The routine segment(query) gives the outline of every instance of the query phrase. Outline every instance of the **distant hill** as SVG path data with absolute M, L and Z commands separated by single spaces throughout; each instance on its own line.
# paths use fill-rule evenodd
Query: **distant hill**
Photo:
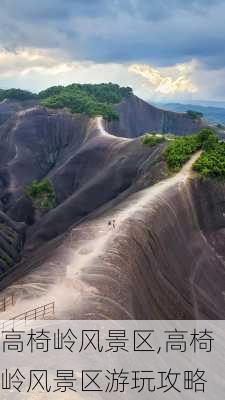
M 133 94 L 132 88 L 128 87 L 120 87 L 119 85 L 111 83 L 93 84 L 79 84 L 75 83 L 67 86 L 54 86 L 42 91 L 39 93 L 33 93 L 19 89 L 14 88 L 6 90 L 0 89 L 0 124 L 4 123 L 18 111 L 32 107 L 39 106 L 49 109 L 55 109 L 55 111 L 62 109 L 67 109 L 73 114 L 84 114 L 91 118 L 102 115 L 107 123 L 108 131 L 116 136 L 131 137 L 137 137 L 147 132 L 172 133 L 179 135 L 186 135 L 197 131 L 206 124 L 199 114 L 194 113 L 184 114 L 164 110 L 156 107 L 144 101 Z
M 204 117 L 205 118 L 211 123 L 216 123 L 225 124 L 225 108 L 221 107 L 207 106 L 188 104 L 174 103 L 157 103 L 157 105 L 166 110 L 183 113 L 183 112 L 187 112 L 189 110 L 193 110 L 193 111 L 202 113 Z
M 118 119 L 119 115 L 114 109 L 113 105 L 118 103 L 133 93 L 131 88 L 127 87 L 120 87 L 119 85 L 110 83 L 102 84 L 73 84 L 66 86 L 54 86 L 42 91 L 38 94 L 23 90 L 14 88 L 6 90 L 0 89 L 0 102 L 7 100 L 16 101 L 38 100 L 43 107 L 54 108 L 63 108 L 67 107 L 72 113 L 84 113 L 90 117 L 94 117 L 98 115 L 103 115 L 105 119 L 111 120 Z

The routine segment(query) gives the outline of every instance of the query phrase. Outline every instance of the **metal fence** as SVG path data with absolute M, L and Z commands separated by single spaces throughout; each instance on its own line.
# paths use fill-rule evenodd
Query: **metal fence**
M 50 319 L 54 317 L 55 311 L 55 302 L 51 302 L 42 306 L 29 310 L 21 314 L 17 315 L 17 316 L 2 323 L 0 327 L 1 331 L 13 330 L 17 327 L 22 325 L 26 325 L 27 321 L 35 320 L 39 320 Z

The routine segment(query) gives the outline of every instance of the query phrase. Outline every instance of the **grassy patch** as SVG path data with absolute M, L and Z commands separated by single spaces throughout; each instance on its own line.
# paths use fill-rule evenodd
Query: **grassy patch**
M 141 142 L 144 146 L 145 145 L 149 147 L 152 147 L 165 141 L 165 137 L 161 136 L 156 135 L 158 134 L 152 133 L 146 133 L 141 140 Z
M 31 198 L 33 201 L 35 208 L 39 209 L 43 211 L 47 211 L 55 207 L 56 203 L 56 198 L 54 188 L 52 184 L 48 179 L 45 179 L 39 182 L 35 180 L 31 183 L 31 185 L 27 187 L 25 191 L 27 196 Z

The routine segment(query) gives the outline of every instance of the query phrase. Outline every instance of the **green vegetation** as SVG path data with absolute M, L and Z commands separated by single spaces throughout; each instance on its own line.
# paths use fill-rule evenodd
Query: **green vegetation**
M 149 147 L 152 147 L 165 141 L 165 137 L 161 136 L 157 136 L 157 134 L 155 133 L 146 133 L 141 140 L 141 142 L 144 146 L 145 145 Z
M 25 191 L 27 196 L 31 198 L 33 201 L 36 208 L 45 211 L 47 211 L 55 207 L 56 202 L 56 198 L 54 188 L 51 182 L 46 178 L 41 181 L 38 181 L 34 180 L 31 184 L 31 185 L 27 187 Z
M 224 131 L 225 127 L 223 124 L 219 123 L 215 126 L 219 129 L 223 129 Z
M 194 120 L 198 119 L 203 117 L 203 113 L 201 112 L 190 110 L 189 110 L 186 112 L 188 116 Z
M 190 136 L 178 137 L 170 142 L 164 153 L 169 168 L 173 171 L 178 171 L 194 152 L 201 149 L 202 153 L 198 159 L 193 165 L 193 169 L 205 177 L 209 177 L 221 179 L 225 179 L 225 142 L 220 142 L 218 138 L 211 129 L 205 128 L 198 133 Z
M 170 142 L 168 146 L 165 151 L 165 158 L 167 162 L 169 168 L 173 171 L 178 171 L 191 156 L 192 154 L 201 148 L 200 141 L 199 143 L 198 135 L 189 135 L 191 136 L 178 137 Z
M 45 99 L 50 97 L 59 95 L 60 93 L 64 88 L 63 86 L 53 86 L 49 88 L 40 92 L 39 91 L 38 97 L 41 99 Z
M 16 100 L 21 101 L 29 100 L 33 99 L 37 97 L 38 96 L 28 91 L 23 90 L 19 89 L 12 89 L 14 88 L 6 90 L 0 89 L 0 101 L 2 101 L 6 99 L 12 100 Z
M 204 142 L 202 154 L 194 164 L 193 169 L 198 172 L 204 177 L 208 177 L 220 179 L 225 179 L 225 142 L 220 142 L 214 134 L 214 137 L 210 136 L 208 141 Z
M 56 108 L 67 108 L 74 113 L 83 113 L 91 117 L 101 115 L 106 119 L 111 120 L 115 120 L 119 118 L 118 112 L 114 109 L 114 105 L 120 103 L 125 98 L 129 96 L 133 93 L 131 87 L 120 87 L 119 85 L 111 83 L 103 84 L 73 84 L 66 86 L 54 86 L 40 92 L 38 95 L 24 90 L 14 88 L 6 90 L 0 89 L 0 102 L 5 99 L 22 101 L 34 99 L 38 100 L 43 107 Z
M 113 105 L 121 102 L 123 98 L 127 97 L 132 94 L 132 89 L 128 87 L 124 88 L 112 83 L 106 84 L 98 84 L 94 85 L 88 84 L 73 84 L 65 87 L 61 86 L 55 86 L 39 93 L 39 97 L 43 106 L 51 108 L 69 108 L 72 113 L 84 113 L 91 117 L 101 115 L 106 119 L 111 120 L 115 120 L 119 118 L 118 114 L 114 109 Z

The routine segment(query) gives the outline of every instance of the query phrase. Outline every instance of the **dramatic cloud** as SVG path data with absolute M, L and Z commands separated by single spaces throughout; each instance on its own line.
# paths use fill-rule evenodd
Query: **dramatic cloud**
M 86 59 L 98 62 L 142 62 L 163 65 L 173 64 L 196 58 L 203 60 L 207 64 L 224 63 L 225 57 L 225 44 L 224 40 L 225 28 L 224 22 L 225 6 L 224 0 L 160 0 L 125 0 L 121 1 L 117 0 L 106 1 L 102 0 L 89 1 L 77 0 L 39 0 L 2 0 L 1 4 L 0 25 L 0 43 L 3 47 L 14 49 L 23 47 L 56 48 L 66 51 L 71 57 L 82 60 Z
M 19 74 L 25 75 L 30 73 L 41 72 L 46 72 L 53 75 L 56 75 L 60 73 L 66 73 L 76 68 L 76 63 L 69 62 L 65 62 L 62 57 L 57 57 L 57 54 L 53 52 L 51 55 L 47 50 L 39 49 L 19 49 L 13 52 L 3 49 L 0 52 L 0 71 L 1 77 L 10 77 L 14 75 Z
M 225 26 L 224 22 L 225 8 L 225 0 L 113 0 L 109 1 L 101 0 L 38 0 L 1 0 L 0 31 L 0 85 L 5 87 L 18 84 L 37 89 L 52 83 L 68 83 L 72 81 L 106 81 L 110 79 L 123 84 L 129 84 L 146 97 L 153 96 L 169 97 L 196 96 L 221 97 L 225 81 L 218 82 L 216 78 L 223 79 L 225 66 Z M 178 70 L 176 66 L 187 68 L 191 64 L 194 59 L 198 65 L 190 70 Z M 208 78 L 203 82 L 203 76 Z
M 166 95 L 170 94 L 174 94 L 178 92 L 188 92 L 193 93 L 197 92 L 197 88 L 191 81 L 188 77 L 189 70 L 189 66 L 183 64 L 174 66 L 174 73 L 179 76 L 174 78 L 170 76 L 165 76 L 158 70 L 147 65 L 134 64 L 129 67 L 129 71 L 137 74 L 144 77 L 150 85 L 155 91 Z

